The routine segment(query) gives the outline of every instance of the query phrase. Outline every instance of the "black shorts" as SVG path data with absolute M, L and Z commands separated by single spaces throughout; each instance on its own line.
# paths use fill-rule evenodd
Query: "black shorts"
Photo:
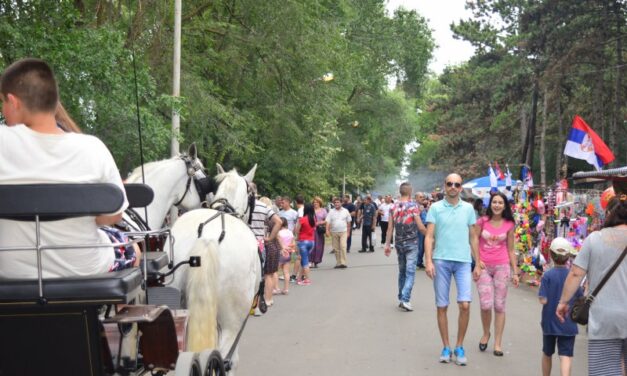
M 575 336 L 567 336 L 547 335 L 543 335 L 543 352 L 546 356 L 550 356 L 554 355 L 556 342 L 557 342 L 558 351 L 558 355 L 561 356 L 573 357 L 574 351 Z

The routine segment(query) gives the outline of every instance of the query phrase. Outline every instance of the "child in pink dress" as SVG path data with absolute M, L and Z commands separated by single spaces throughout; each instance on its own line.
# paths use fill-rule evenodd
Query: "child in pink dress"
M 279 262 L 279 269 L 283 271 L 284 281 L 284 289 L 280 292 L 285 295 L 289 293 L 289 283 L 290 277 L 289 270 L 290 268 L 291 254 L 295 252 L 295 244 L 293 232 L 288 229 L 288 224 L 286 218 L 281 218 L 282 222 L 282 228 L 277 235 L 281 246 L 281 250 Z

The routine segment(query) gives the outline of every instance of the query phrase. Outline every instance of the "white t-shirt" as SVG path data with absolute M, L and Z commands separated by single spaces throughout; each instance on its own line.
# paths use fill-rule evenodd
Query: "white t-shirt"
M 390 209 L 391 210 L 393 206 L 393 204 L 383 203 L 379 205 L 379 211 L 380 209 L 382 213 L 381 220 L 383 222 L 389 222 Z
M 329 223 L 330 231 L 333 232 L 347 232 L 347 223 L 351 223 L 351 218 L 350 214 L 347 209 L 342 207 L 338 210 L 334 208 L 330 210 L 325 220 Z
M 282 210 L 279 212 L 279 216 L 286 219 L 288 224 L 288 230 L 293 231 L 295 227 L 296 222 L 298 221 L 299 215 L 297 211 L 293 209 L 290 208 L 289 210 Z
M 122 181 L 112 156 L 104 144 L 97 137 L 76 133 L 54 134 L 38 133 L 23 125 L 17 125 L 12 127 L 0 126 L 0 184 L 73 183 L 114 183 L 124 192 Z M 42 252 L 43 276 L 47 278 L 70 276 L 84 276 L 108 272 L 114 261 L 113 248 L 100 248 L 47 250 Z M 110 243 L 108 237 L 99 230 L 94 217 L 90 216 L 41 223 L 41 244 L 46 245 L 73 245 L 103 243 Z M 37 278 L 36 252 L 32 251 L 0 251 L 0 278 Z M 23 246 L 33 246 L 35 242 L 35 223 L 0 219 L 0 247 Z M 118 214 L 128 207 L 126 196 L 122 207 L 113 214 Z

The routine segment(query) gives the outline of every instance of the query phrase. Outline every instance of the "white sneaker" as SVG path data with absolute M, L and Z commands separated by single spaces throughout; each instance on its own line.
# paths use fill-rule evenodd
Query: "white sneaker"
M 401 300 L 399 307 L 403 310 L 409 312 L 413 311 L 413 309 L 410 302 L 402 302 Z

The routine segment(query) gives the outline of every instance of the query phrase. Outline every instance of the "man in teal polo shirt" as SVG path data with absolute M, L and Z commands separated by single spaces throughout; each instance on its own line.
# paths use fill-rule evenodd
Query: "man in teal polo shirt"
M 434 286 L 436 301 L 438 327 L 444 347 L 440 357 L 440 362 L 445 363 L 450 362 L 452 357 L 449 340 L 447 310 L 449 303 L 449 294 L 452 277 L 454 277 L 457 289 L 457 300 L 459 307 L 459 325 L 456 346 L 453 352 L 458 365 L 466 365 L 467 360 L 463 346 L 463 342 L 469 320 L 469 309 L 472 295 L 471 290 L 472 273 L 471 268 L 472 256 L 478 261 L 478 245 L 473 234 L 476 220 L 475 213 L 472 205 L 461 200 L 459 196 L 462 189 L 462 178 L 457 174 L 451 174 L 445 178 L 445 199 L 432 204 L 427 215 L 427 232 L 425 238 L 425 267 L 427 275 L 434 280 Z M 433 247 L 435 241 L 435 251 Z

